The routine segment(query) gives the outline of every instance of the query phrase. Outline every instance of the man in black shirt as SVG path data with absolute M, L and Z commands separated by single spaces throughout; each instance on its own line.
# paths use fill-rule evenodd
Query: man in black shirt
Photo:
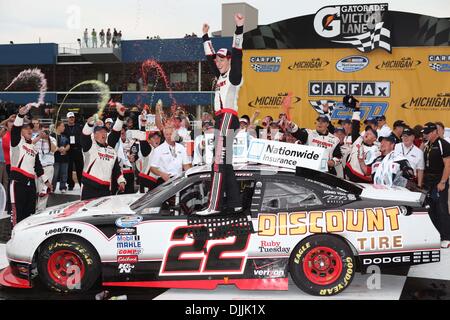
M 402 141 L 401 136 L 402 136 L 404 128 L 407 126 L 405 122 L 402 120 L 398 120 L 394 122 L 392 132 L 390 136 L 395 140 L 395 144 L 403 142 Z
M 439 136 L 437 127 L 435 123 L 427 122 L 422 131 L 426 140 L 428 140 L 424 150 L 424 159 L 425 163 L 424 178 L 424 185 L 428 192 L 430 207 L 429 213 L 433 223 L 441 235 L 441 248 L 450 248 L 450 219 L 448 203 L 448 198 L 450 167 L 450 144 Z
M 72 112 L 67 112 L 67 119 L 68 123 L 66 124 L 65 129 L 63 133 L 69 140 L 70 148 L 67 155 L 68 157 L 68 177 L 67 181 L 69 190 L 73 190 L 75 183 L 72 177 L 72 172 L 75 167 L 78 183 L 81 188 L 81 181 L 83 168 L 84 164 L 82 151 L 81 147 L 80 140 L 82 133 L 83 128 L 81 124 L 76 123 L 75 114 Z

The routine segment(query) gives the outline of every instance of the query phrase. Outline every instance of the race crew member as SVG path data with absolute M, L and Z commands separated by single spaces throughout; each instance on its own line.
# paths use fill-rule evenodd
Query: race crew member
M 202 134 L 197 135 L 194 141 L 194 152 L 192 165 L 201 165 L 207 163 L 212 163 L 207 161 L 206 156 L 206 152 L 207 154 L 206 148 L 209 148 L 213 144 L 214 126 L 212 121 L 202 121 Z M 211 144 L 207 139 L 211 138 Z M 211 151 L 212 154 L 212 148 Z
M 82 174 L 84 165 L 83 161 L 83 155 L 81 147 L 80 141 L 82 134 L 82 125 L 76 122 L 75 114 L 72 112 L 68 112 L 66 116 L 67 118 L 67 123 L 63 135 L 69 138 L 70 148 L 68 154 L 68 177 L 67 182 L 69 191 L 74 189 L 75 182 L 72 177 L 72 173 L 75 168 L 78 183 L 81 185 Z
M 22 220 L 35 213 L 36 207 L 36 189 L 35 178 L 42 179 L 44 172 L 39 157 L 31 140 L 32 134 L 32 124 L 28 122 L 24 124 L 24 117 L 29 111 L 32 105 L 27 105 L 19 109 L 19 114 L 15 119 L 13 127 L 11 131 L 11 147 L 10 151 L 11 159 L 11 180 L 10 191 L 12 207 L 11 223 L 13 227 Z M 43 181 L 50 191 L 52 190 L 52 185 L 50 180 Z
M 448 203 L 449 178 L 450 174 L 450 143 L 439 137 L 438 126 L 434 123 L 426 123 L 422 131 L 426 140 L 428 140 L 424 150 L 424 160 L 425 164 L 424 177 L 424 186 L 428 193 L 428 199 L 430 203 L 429 215 L 434 225 L 440 234 L 441 238 L 441 248 L 450 248 L 450 219 Z
M 111 183 L 113 179 L 117 179 L 118 187 L 120 191 L 124 191 L 125 187 L 126 181 L 121 172 L 117 157 L 117 154 L 112 146 L 107 144 L 107 140 L 110 140 L 108 136 L 106 127 L 98 125 L 94 127 L 94 120 L 92 116 L 85 125 L 82 132 L 81 140 L 81 144 L 84 157 L 84 165 L 82 181 L 83 187 L 82 186 L 81 200 L 89 199 L 111 195 Z M 111 138 L 115 139 L 115 135 L 119 135 L 123 122 L 118 117 L 110 135 L 114 135 Z
M 381 143 L 380 147 L 381 155 L 376 159 L 372 165 L 372 173 L 373 183 L 376 185 L 384 185 L 390 187 L 395 185 L 405 187 L 408 181 L 414 179 L 414 171 L 406 158 L 402 156 L 396 156 L 394 151 L 395 143 L 395 138 L 391 135 L 387 137 L 381 137 Z
M 145 192 L 145 187 L 149 191 L 153 189 L 164 182 L 162 178 L 151 172 L 151 168 L 152 158 L 154 154 L 154 150 L 161 144 L 161 137 L 159 131 L 150 131 L 148 135 L 148 140 L 139 140 L 139 146 L 138 159 L 140 163 L 139 168 L 140 166 L 139 175 L 138 173 L 140 188 L 140 192 L 143 193 Z
M 163 181 L 167 181 L 172 177 L 182 176 L 184 170 L 188 170 L 191 166 L 191 162 L 187 155 L 186 149 L 181 143 L 176 143 L 174 139 L 176 130 L 172 122 L 167 122 L 163 130 L 165 142 L 159 146 L 154 150 L 150 160 L 150 171 L 155 175 L 162 177 Z
M 353 113 L 351 122 L 352 129 L 350 134 L 352 143 L 350 152 L 345 165 L 345 175 L 350 181 L 362 183 L 368 183 L 372 181 L 371 172 L 371 165 L 376 158 L 380 155 L 379 149 L 376 144 L 377 138 L 377 132 L 371 125 L 367 126 L 363 134 L 359 135 L 360 125 L 360 119 L 359 102 L 355 106 L 355 110 Z
M 195 213 L 199 215 L 208 215 L 220 212 L 224 209 L 235 212 L 242 210 L 242 205 L 239 191 L 239 187 L 232 164 L 233 156 L 233 143 L 236 132 L 239 127 L 237 99 L 239 90 L 242 83 L 242 50 L 244 17 L 240 14 L 235 14 L 236 29 L 233 39 L 233 44 L 231 53 L 227 48 L 220 48 L 216 54 L 208 35 L 209 27 L 206 23 L 203 26 L 203 34 L 204 48 L 210 67 L 214 74 L 217 80 L 214 104 L 215 118 L 215 127 L 216 131 L 215 138 L 214 155 L 211 173 L 212 180 L 208 203 L 208 207 L 204 210 Z M 227 195 L 226 204 L 224 198 L 225 193 Z
M 134 193 L 134 174 L 133 163 L 135 162 L 134 158 L 130 155 L 130 151 L 134 141 L 127 138 L 127 131 L 126 126 L 123 126 L 120 134 L 120 138 L 115 146 L 115 150 L 117 154 L 120 167 L 123 175 L 126 181 L 126 184 L 124 192 L 125 194 L 129 194 Z M 117 184 L 113 183 L 112 186 L 112 194 L 117 193 Z
M 342 156 L 341 150 L 339 146 L 340 142 L 338 138 L 329 132 L 328 127 L 329 129 L 330 120 L 328 116 L 324 115 L 320 115 L 316 120 L 316 130 L 313 130 L 305 128 L 298 128 L 298 126 L 293 123 L 290 124 L 290 130 L 289 130 L 294 137 L 301 141 L 302 144 L 312 146 L 320 147 L 325 148 L 327 152 L 325 153 L 324 157 L 328 159 L 327 163 L 329 171 L 341 162 Z
M 398 120 L 394 122 L 392 132 L 390 136 L 394 138 L 396 144 L 402 142 L 402 139 L 401 139 L 404 128 L 407 126 L 405 122 L 402 120 Z
M 386 119 L 387 118 L 383 115 L 380 116 L 376 118 L 378 128 L 377 131 L 378 137 L 385 137 L 391 135 L 392 131 L 390 127 L 387 124 Z
M 424 156 L 423 151 L 414 145 L 415 134 L 411 128 L 407 127 L 403 131 L 402 138 L 402 142 L 395 145 L 394 151 L 396 156 L 402 156 L 406 158 L 413 169 L 415 176 L 417 179 L 417 185 L 422 188 L 423 182 L 424 160 Z

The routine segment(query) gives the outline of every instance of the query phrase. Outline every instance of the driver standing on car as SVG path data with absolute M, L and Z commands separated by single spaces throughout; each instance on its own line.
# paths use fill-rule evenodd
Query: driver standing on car
M 81 144 L 84 157 L 84 166 L 82 180 L 82 187 L 81 200 L 89 199 L 111 195 L 111 182 L 116 178 L 120 192 L 125 190 L 126 181 L 121 171 L 117 157 L 116 151 L 107 143 L 108 135 L 107 128 L 102 125 L 94 126 L 94 119 L 92 116 L 85 125 L 82 132 L 81 140 Z M 123 125 L 124 109 L 122 105 L 117 104 L 117 111 L 119 115 L 114 125 L 113 130 L 119 138 L 120 132 Z

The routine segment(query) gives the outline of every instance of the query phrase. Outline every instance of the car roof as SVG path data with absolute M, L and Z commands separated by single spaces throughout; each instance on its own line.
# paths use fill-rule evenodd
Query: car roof
M 296 171 L 293 169 L 284 168 L 267 165 L 265 165 L 254 163 L 244 163 L 240 164 L 233 164 L 234 171 L 271 171 L 291 173 L 295 174 Z M 211 165 L 208 165 L 204 165 L 198 166 L 188 169 L 185 174 L 186 177 L 193 176 L 191 175 L 202 173 L 211 173 Z

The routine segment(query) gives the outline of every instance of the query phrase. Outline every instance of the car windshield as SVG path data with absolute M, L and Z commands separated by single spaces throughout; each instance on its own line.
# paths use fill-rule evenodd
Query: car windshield
M 140 212 L 143 208 L 148 207 L 149 202 L 157 195 L 161 193 L 162 191 L 171 189 L 178 184 L 186 179 L 186 177 L 184 176 L 178 176 L 180 177 L 175 177 L 171 179 L 170 179 L 159 186 L 143 195 L 143 196 L 134 202 L 130 207 L 133 211 Z

